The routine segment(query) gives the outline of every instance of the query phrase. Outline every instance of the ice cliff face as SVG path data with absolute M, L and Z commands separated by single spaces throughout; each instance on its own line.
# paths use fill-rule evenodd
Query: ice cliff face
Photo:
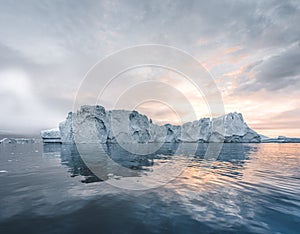
M 211 119 L 205 118 L 195 121 L 186 123 L 181 126 L 176 126 L 168 124 L 162 126 L 154 124 L 147 116 L 141 114 L 136 111 L 117 110 L 107 111 L 101 106 L 82 106 L 80 110 L 74 113 L 69 113 L 65 121 L 59 124 L 59 131 L 49 130 L 42 131 L 42 137 L 45 143 L 49 139 L 55 139 L 59 142 L 66 143 L 114 143 L 118 142 L 133 143 L 171 142 L 260 142 L 260 135 L 248 127 L 241 114 L 234 112 L 226 115 Z M 60 140 L 57 139 L 60 134 Z

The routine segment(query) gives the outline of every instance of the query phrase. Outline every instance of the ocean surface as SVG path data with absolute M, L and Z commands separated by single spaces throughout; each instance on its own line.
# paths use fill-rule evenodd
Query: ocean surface
M 85 146 L 36 143 L 32 144 L 14 144 L 0 145 L 0 234 L 21 233 L 62 233 L 74 234 L 79 233 L 189 233 L 300 233 L 300 144 L 224 144 L 220 153 L 216 152 L 214 157 L 205 155 L 209 146 L 205 144 L 165 144 L 158 150 L 151 151 L 151 145 L 138 146 L 146 149 L 145 154 L 141 155 L 128 151 L 117 145 Z

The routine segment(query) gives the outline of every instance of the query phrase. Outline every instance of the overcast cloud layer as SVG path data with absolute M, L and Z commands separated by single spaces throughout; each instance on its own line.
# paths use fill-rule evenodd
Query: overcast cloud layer
M 272 136 L 281 135 L 300 136 L 300 102 L 299 98 L 300 82 L 300 1 L 233 1 L 84 1 L 30 1 L 26 1 L 1 1 L 0 16 L 0 101 L 1 108 L 0 117 L 0 133 L 32 133 L 48 127 L 55 127 L 73 107 L 73 102 L 81 81 L 86 73 L 96 62 L 109 54 L 126 47 L 149 43 L 170 45 L 186 51 L 198 59 L 211 73 L 223 96 L 226 112 L 235 111 L 242 112 L 249 125 L 259 132 Z M 110 95 L 116 95 L 129 78 L 140 79 L 137 74 L 146 75 L 152 74 L 154 79 L 175 84 L 195 103 L 202 103 L 202 99 L 177 77 L 163 72 L 144 69 L 141 73 L 129 74 L 118 82 Z M 154 104 L 151 108 L 140 107 L 158 122 L 163 122 L 170 116 L 174 116 L 168 111 L 157 111 Z M 198 115 L 208 116 L 207 108 L 199 108 Z M 109 108 L 111 104 L 108 97 L 102 104 Z M 170 122 L 176 121 L 170 117 Z

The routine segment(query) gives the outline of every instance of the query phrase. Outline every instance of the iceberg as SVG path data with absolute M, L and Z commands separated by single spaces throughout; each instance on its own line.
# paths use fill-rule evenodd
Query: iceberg
M 36 140 L 32 138 L 2 138 L 4 139 L 0 140 L 0 144 L 4 144 L 2 145 L 9 144 L 25 144 L 36 143 Z
M 45 130 L 40 133 L 44 143 L 55 142 L 59 142 L 64 144 L 81 143 L 157 143 L 184 142 L 224 142 L 228 143 L 233 142 L 261 142 L 261 136 L 249 127 L 244 120 L 242 114 L 234 112 L 215 118 L 204 118 L 192 122 L 188 122 L 180 126 L 170 124 L 160 125 L 155 124 L 145 115 L 141 114 L 135 110 L 131 111 L 125 110 L 105 110 L 105 108 L 99 105 L 94 106 L 84 105 L 76 112 L 69 112 L 65 121 L 61 122 L 58 129 Z
M 279 136 L 276 138 L 272 138 L 266 137 L 262 138 L 261 142 L 264 143 L 300 143 L 300 138 L 295 138 L 283 136 Z
M 61 137 L 60 130 L 58 128 L 54 128 L 54 129 L 45 130 L 41 131 L 41 136 L 43 140 L 44 143 L 61 143 Z

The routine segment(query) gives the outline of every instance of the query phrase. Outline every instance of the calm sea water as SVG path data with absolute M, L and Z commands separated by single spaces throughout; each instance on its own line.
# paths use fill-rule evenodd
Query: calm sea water
M 208 145 L 200 144 L 196 151 L 190 150 L 196 146 L 192 144 L 184 144 L 181 151 L 178 145 L 165 145 L 158 151 L 142 156 L 126 152 L 117 145 L 106 145 L 98 153 L 91 145 L 79 150 L 73 145 L 46 144 L 0 145 L 0 233 L 131 233 L 299 233 L 300 227 L 300 144 L 273 144 L 224 144 L 218 159 L 207 160 L 204 155 Z M 86 157 L 82 157 L 85 151 L 97 159 L 91 161 Z

